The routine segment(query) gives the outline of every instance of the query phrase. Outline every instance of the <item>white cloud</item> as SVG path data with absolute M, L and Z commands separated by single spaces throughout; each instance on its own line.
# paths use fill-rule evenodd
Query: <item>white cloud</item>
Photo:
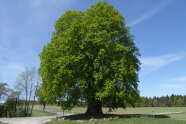
M 186 82 L 186 77 L 179 77 L 171 79 L 173 81 L 175 81 Z
M 185 88 L 186 77 L 178 77 L 176 78 L 172 78 L 169 82 L 171 83 L 166 83 L 159 85 L 161 88 L 166 89 L 174 89 L 174 90 L 178 89 Z
M 152 8 L 141 16 L 135 20 L 130 23 L 129 22 L 129 26 L 131 26 L 131 27 L 136 25 L 144 21 L 145 20 L 149 19 L 150 18 L 154 15 L 159 12 L 171 3 L 174 1 L 172 0 L 162 0 L 161 2 Z
M 186 54 L 171 54 L 169 55 L 165 55 L 161 56 L 153 57 L 142 58 L 141 61 L 142 64 L 141 67 L 140 75 L 143 76 L 144 76 L 152 72 L 156 71 L 164 66 L 165 66 L 175 61 L 182 59 L 185 55 Z
M 30 6 L 34 8 L 39 8 L 45 6 L 58 6 L 59 5 L 66 6 L 75 2 L 75 0 L 32 0 L 30 1 L 29 2 Z
M 162 88 L 167 89 L 171 89 L 183 87 L 182 86 L 181 84 L 163 84 L 159 86 Z

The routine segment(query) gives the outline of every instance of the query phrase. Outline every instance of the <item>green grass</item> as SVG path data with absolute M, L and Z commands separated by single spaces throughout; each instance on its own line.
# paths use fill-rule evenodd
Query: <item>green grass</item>
M 186 124 L 186 121 L 182 121 L 176 120 L 174 119 L 186 119 L 186 107 L 137 107 L 135 108 L 127 108 L 125 109 L 119 108 L 115 111 L 111 112 L 108 112 L 108 108 L 103 108 L 103 112 L 109 116 L 119 116 L 123 118 L 116 120 L 109 122 L 110 123 L 114 123 L 119 124 L 124 122 L 124 124 Z M 83 113 L 85 113 L 86 109 L 85 107 L 76 107 L 69 111 L 65 111 L 65 112 L 77 114 L 81 114 L 81 116 L 78 115 L 78 117 L 76 114 L 75 119 L 73 115 L 62 123 L 70 124 L 77 123 L 76 120 L 85 120 L 85 123 L 88 123 L 89 118 L 84 117 Z M 62 112 L 61 108 L 58 106 L 53 106 L 50 105 L 46 106 L 47 111 L 48 110 L 52 110 L 55 111 Z M 159 115 L 154 116 L 157 118 L 153 119 L 151 118 L 153 117 L 143 117 L 144 115 L 153 114 L 153 112 L 157 114 L 158 113 Z M 101 118 L 99 117 L 98 119 L 98 123 L 104 123 L 109 123 L 107 122 L 103 121 L 103 117 Z M 58 124 L 58 123 L 60 124 L 62 121 L 53 120 L 53 121 L 48 124 L 52 124 L 55 123 Z M 139 118 L 134 117 L 137 115 L 143 116 Z M 36 108 L 41 108 L 41 106 L 36 106 Z M 175 112 L 182 112 L 180 113 L 173 113 Z M 132 117 L 133 118 L 128 118 L 128 117 Z
M 186 112 L 181 113 L 169 114 L 170 118 L 179 119 L 186 119 Z
M 104 121 L 104 119 L 100 117 L 97 118 L 95 117 L 97 120 L 96 124 L 186 124 L 186 121 L 174 120 L 168 119 L 162 118 L 164 119 L 147 117 L 125 118 L 124 117 L 122 118 L 115 117 L 114 116 L 113 121 Z M 77 120 L 77 117 L 75 120 L 75 118 L 71 116 L 72 117 L 69 117 L 65 120 L 57 120 L 55 119 L 50 122 L 45 123 L 47 124 L 77 124 L 76 120 Z M 84 122 L 81 124 L 89 124 L 89 120 L 91 117 L 89 119 L 87 118 L 79 118 L 79 119 L 83 119 Z
M 152 114 L 152 111 L 154 111 L 154 113 L 158 113 L 173 112 L 184 112 L 182 113 L 186 112 L 186 107 L 138 107 L 134 108 L 127 108 L 125 109 L 119 108 L 115 111 L 111 112 L 108 112 L 109 109 L 107 108 L 103 108 L 104 115 L 105 114 Z M 74 108 L 70 111 L 64 111 L 70 113 L 81 114 L 85 113 L 86 109 L 85 107 L 76 107 Z M 47 105 L 46 108 L 46 110 L 51 110 L 59 112 L 62 112 L 61 107 L 57 106 Z M 42 106 L 38 105 L 36 105 L 35 108 L 38 109 L 42 109 Z
M 55 115 L 55 113 L 46 112 L 37 110 L 33 110 L 32 117 L 42 116 L 46 116 Z
M 7 124 L 5 123 L 4 123 L 0 122 L 0 124 Z

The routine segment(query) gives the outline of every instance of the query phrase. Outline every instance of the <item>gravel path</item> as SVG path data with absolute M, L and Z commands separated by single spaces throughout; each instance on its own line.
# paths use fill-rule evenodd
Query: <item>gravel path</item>
M 50 120 L 57 117 L 56 116 L 58 116 L 58 117 L 63 115 L 62 113 L 57 113 L 57 115 L 47 116 L 33 117 L 24 117 L 10 118 L 0 118 L 0 122 L 2 122 L 10 124 L 40 124 L 45 121 Z M 64 113 L 64 114 L 64 116 L 73 115 L 69 113 Z
M 156 115 L 168 114 L 172 114 L 183 113 L 183 111 L 179 111 L 181 112 L 170 112 L 158 113 L 153 113 Z

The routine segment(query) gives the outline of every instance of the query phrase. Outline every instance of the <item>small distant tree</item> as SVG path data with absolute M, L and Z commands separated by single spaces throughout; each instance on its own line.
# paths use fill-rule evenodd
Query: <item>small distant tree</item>
M 141 107 L 148 107 L 148 98 L 146 97 L 140 97 L 141 105 Z
M 184 95 L 183 98 L 183 104 L 185 108 L 186 106 L 186 95 Z
M 154 107 L 153 100 L 151 97 L 148 99 L 148 107 Z
M 171 100 L 169 96 L 167 95 L 165 99 L 166 105 L 167 107 L 171 107 Z
M 158 101 L 156 100 L 158 99 L 154 99 L 153 102 L 154 107 L 159 107 L 160 105 Z
M 21 92 L 16 92 L 12 90 L 12 91 L 7 98 L 4 104 L 0 106 L 0 117 L 8 117 L 6 116 L 13 117 L 18 117 L 25 116 L 24 108 L 24 104 L 23 100 L 21 100 L 19 99 L 20 93 Z
M 174 107 L 176 103 L 174 102 L 177 100 L 175 95 L 173 93 L 170 97 L 171 103 L 171 107 Z
M 6 117 L 8 113 L 7 112 L 7 107 L 3 104 L 1 104 L 2 102 L 5 103 L 7 100 L 10 93 L 11 95 L 12 89 L 9 88 L 7 83 L 0 83 L 0 113 L 0 117 Z
M 183 107 L 183 99 L 180 97 L 179 97 L 176 104 L 177 107 Z
M 24 116 L 24 112 L 23 105 L 24 105 L 22 101 L 19 99 L 20 95 L 20 92 L 13 91 L 9 96 L 4 105 L 5 107 L 7 112 L 6 112 L 9 117 L 17 117 Z
M 37 95 L 37 91 L 39 88 L 41 83 L 41 79 L 39 75 L 38 76 L 38 73 L 36 77 L 32 77 L 35 78 L 34 89 L 34 93 L 32 105 L 31 111 L 31 115 L 32 115 L 32 111 L 35 104 L 36 99 Z
M 14 101 L 14 110 L 16 113 L 17 109 L 17 106 L 19 101 L 20 93 L 21 92 L 12 92 L 10 96 L 9 96 L 7 101 L 11 100 Z
M 36 91 L 36 96 L 38 97 L 37 100 L 38 103 L 43 105 L 43 111 L 45 111 L 46 103 L 46 99 L 45 101 L 46 98 L 45 93 L 44 95 L 41 88 L 38 88 Z
M 0 104 L 2 100 L 6 100 L 6 99 L 11 92 L 12 90 L 9 88 L 7 83 L 0 83 Z
M 172 102 L 172 107 L 176 107 L 177 105 L 177 100 L 178 100 L 176 95 L 175 94 Z

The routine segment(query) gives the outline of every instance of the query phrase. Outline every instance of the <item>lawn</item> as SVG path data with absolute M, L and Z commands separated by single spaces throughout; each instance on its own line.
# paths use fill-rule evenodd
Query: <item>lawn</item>
M 186 121 L 176 120 L 169 119 L 165 118 L 158 118 L 144 117 L 128 118 L 124 118 L 124 117 L 122 118 L 114 117 L 113 120 L 108 122 L 109 121 L 104 121 L 103 117 L 99 117 L 97 118 L 95 117 L 97 121 L 96 122 L 95 124 L 109 124 L 107 123 L 112 124 L 186 124 Z M 47 124 L 77 124 L 76 120 L 78 120 L 78 118 L 77 117 L 76 119 L 71 116 L 69 118 L 68 116 L 66 120 L 57 120 L 55 119 L 50 122 L 45 123 Z M 81 118 L 81 117 L 79 118 L 80 120 L 82 119 L 83 121 L 83 123 L 81 124 L 88 124 L 90 123 L 89 120 L 91 117 L 89 118 L 84 118 L 85 119 Z M 81 116 L 83 117 L 83 115 Z
M 186 112 L 181 113 L 169 114 L 170 118 L 179 119 L 186 119 Z
M 0 124 L 7 124 L 5 123 L 4 123 L 0 122 Z
M 103 108 L 103 111 L 105 115 L 101 117 L 94 117 L 97 119 L 97 123 L 111 123 L 118 124 L 122 123 L 129 124 L 186 124 L 186 121 L 176 120 L 174 119 L 186 119 L 186 107 L 138 107 L 136 108 L 127 108 L 125 109 L 119 108 L 115 111 L 111 112 L 108 112 L 108 108 Z M 84 123 L 89 123 L 89 121 L 88 120 L 92 117 L 86 117 L 86 116 L 82 114 L 85 113 L 86 109 L 85 107 L 76 107 L 69 111 L 64 111 L 70 113 L 79 114 L 67 117 L 65 121 L 59 120 L 54 119 L 52 122 L 48 122 L 48 124 L 59 124 L 63 123 L 66 124 L 77 123 L 76 120 L 84 120 Z M 51 110 L 55 111 L 62 112 L 61 108 L 58 106 L 47 105 L 46 108 L 47 110 Z M 102 119 L 106 116 L 108 117 L 112 116 L 113 117 L 113 121 L 109 122 L 106 122 Z M 149 117 L 143 117 L 146 115 L 152 115 L 153 113 L 155 114 L 155 118 Z M 40 107 L 39 105 L 34 107 L 39 108 L 41 109 L 41 106 Z M 116 116 L 120 117 L 119 118 L 119 119 L 115 117 Z
M 37 110 L 33 110 L 32 117 L 43 116 L 57 115 L 55 114 L 57 113 L 53 113 L 41 111 Z
M 178 114 L 173 114 L 172 118 L 174 115 L 175 117 L 181 115 L 183 115 L 184 118 L 182 119 L 186 119 L 186 107 L 137 107 L 135 108 L 127 108 L 125 109 L 119 108 L 115 111 L 112 112 L 108 112 L 109 109 L 107 108 L 103 108 L 104 115 L 105 114 L 153 114 L 153 112 L 156 113 L 160 114 L 163 113 L 167 113 L 168 115 L 172 115 L 172 114 L 168 112 L 182 112 Z M 81 114 L 85 113 L 86 109 L 85 107 L 76 107 L 74 108 L 70 111 L 65 111 L 65 112 L 77 114 Z M 61 107 L 57 106 L 47 105 L 46 108 L 46 110 L 54 110 L 52 111 L 62 112 Z M 33 108 L 38 109 L 42 109 L 42 107 L 43 106 L 37 105 Z

